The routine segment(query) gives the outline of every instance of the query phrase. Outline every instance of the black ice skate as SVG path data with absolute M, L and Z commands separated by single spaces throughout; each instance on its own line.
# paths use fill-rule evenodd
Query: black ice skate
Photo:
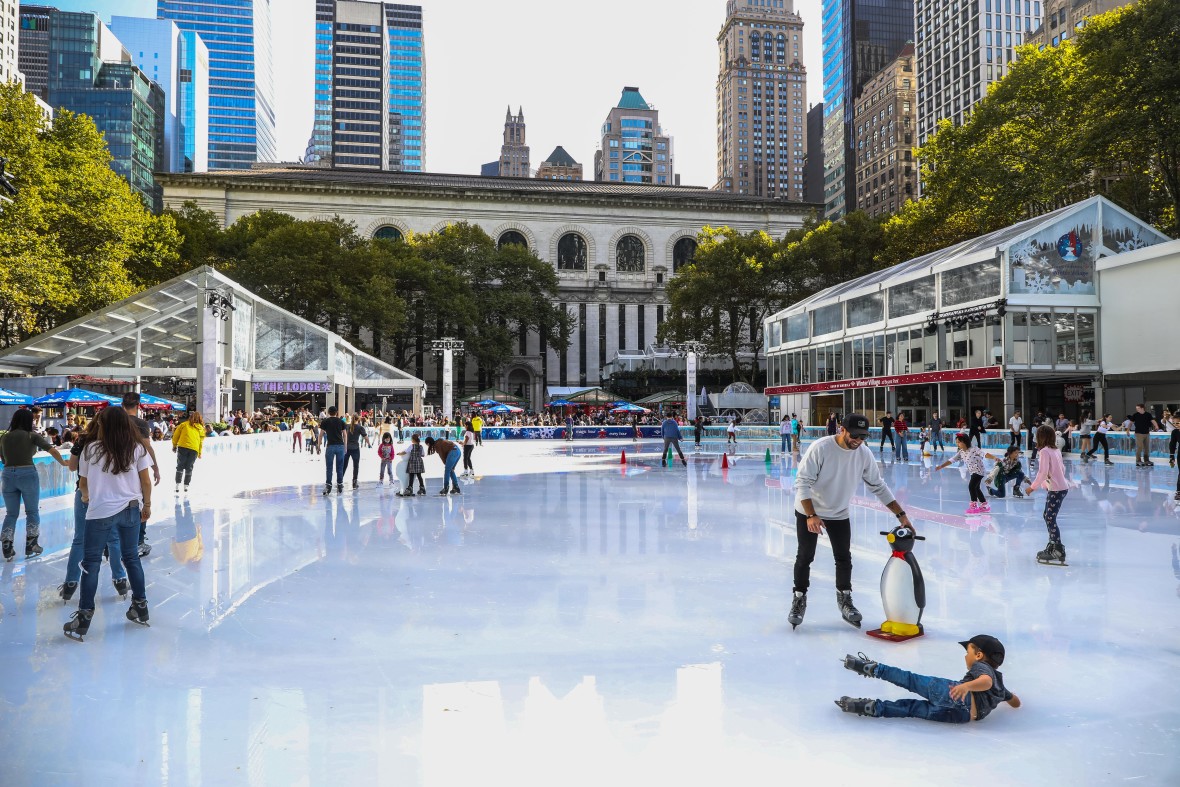
M 146 599 L 142 600 L 133 600 L 131 605 L 127 611 L 126 616 L 129 621 L 145 626 L 149 626 L 148 622 L 149 618 L 147 603 Z
M 323 496 L 329 496 L 331 492 L 331 486 L 330 484 L 326 484 L 323 491 Z
M 854 657 L 850 654 L 844 657 L 843 664 L 846 669 L 853 671 L 865 677 L 875 677 L 875 673 L 878 663 L 867 658 L 863 652 Z
M 792 626 L 793 630 L 802 623 L 805 615 L 807 604 L 806 594 L 795 590 L 790 611 L 788 617 L 788 621 Z
M 130 584 L 128 579 L 125 577 L 123 578 L 114 580 L 113 583 L 114 587 L 120 598 L 125 600 L 130 591 Z
M 876 715 L 874 712 L 876 700 L 865 698 L 852 698 L 847 696 L 843 696 L 834 702 L 843 711 L 847 713 L 854 713 L 860 716 L 868 716 L 872 717 Z
M 42 554 L 43 548 L 38 543 L 37 537 L 26 538 L 25 558 L 30 559 Z
M 78 586 L 78 582 L 66 582 L 59 586 L 58 591 L 63 603 L 67 603 L 70 601 Z
M 140 542 L 138 546 L 138 554 L 141 558 L 149 555 L 151 551 L 152 547 L 146 540 Z
M 838 607 L 842 616 L 845 621 L 858 628 L 861 626 L 862 616 L 858 609 L 853 604 L 850 590 L 844 591 L 837 590 L 837 601 Z
M 461 493 L 460 488 L 456 486 L 451 489 L 451 490 L 450 494 L 455 495 L 460 495 Z
M 1036 558 L 1039 563 L 1045 565 L 1068 566 L 1065 561 L 1066 557 L 1066 553 L 1062 544 L 1058 541 L 1050 541 L 1044 550 L 1038 552 Z
M 3 557 L 5 561 L 12 561 L 16 554 L 11 540 L 6 540 L 2 542 Z
M 93 614 L 93 610 L 85 610 L 79 609 L 71 615 L 71 620 L 64 624 L 63 631 L 66 636 L 79 642 L 83 642 L 83 636 L 87 634 Z
M 344 490 L 344 486 L 343 483 L 338 483 L 337 486 L 337 490 L 338 494 L 343 494 Z

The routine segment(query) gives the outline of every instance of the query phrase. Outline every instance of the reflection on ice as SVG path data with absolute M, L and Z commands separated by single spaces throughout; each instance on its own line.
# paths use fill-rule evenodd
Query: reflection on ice
M 783 773 L 825 783 L 912 784 L 913 773 L 880 769 L 881 748 L 901 734 L 920 755 L 922 780 L 949 784 L 969 768 L 1001 768 L 1011 784 L 1177 783 L 1180 635 L 1174 625 L 1180 570 L 1180 525 L 1170 472 L 1069 465 L 1077 483 L 1060 517 L 1073 565 L 1066 570 L 1037 566 L 1031 555 L 1045 543 L 1041 501 L 994 500 L 990 516 L 963 516 L 966 481 L 953 473 L 931 474 L 923 464 L 883 464 L 883 473 L 927 540 L 916 547 L 927 582 L 926 637 L 900 646 L 871 640 L 841 621 L 834 602 L 831 556 L 821 538 L 808 617 L 796 632 L 784 622 L 795 543 L 792 497 L 795 463 L 752 450 L 727 469 L 714 452 L 689 453 L 689 467 L 660 467 L 658 442 L 605 441 L 591 445 L 492 444 L 474 454 L 479 477 L 457 497 L 395 497 L 396 488 L 375 485 L 377 462 L 363 462 L 361 489 L 322 497 L 318 462 L 278 454 L 247 468 L 230 460 L 198 468 L 198 485 L 187 499 L 159 490 L 147 569 L 153 628 L 128 627 L 104 566 L 95 623 L 84 645 L 65 641 L 60 628 L 69 612 L 57 596 L 70 529 L 69 510 L 46 513 L 42 541 L 57 545 L 39 561 L 0 564 L 0 647 L 6 671 L 0 685 L 0 784 L 463 784 L 506 773 L 519 785 L 783 783 Z M 960 638 L 990 632 L 1008 645 L 1005 679 L 1026 705 L 967 728 L 847 717 L 833 708 L 832 698 L 869 691 L 867 683 L 839 667 L 842 655 L 860 650 L 926 674 L 961 675 Z M 893 520 L 869 495 L 853 501 L 854 590 L 867 621 L 882 615 L 875 588 L 889 551 L 878 533 Z M 426 484 L 437 493 L 441 467 L 431 462 Z

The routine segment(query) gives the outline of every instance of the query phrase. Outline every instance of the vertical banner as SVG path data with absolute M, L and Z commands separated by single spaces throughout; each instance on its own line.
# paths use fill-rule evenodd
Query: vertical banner
M 452 407 L 452 391 L 453 387 L 452 376 L 452 368 L 453 350 L 446 348 L 443 352 L 443 381 L 442 400 L 443 416 L 447 418 L 451 417 L 453 412 Z
M 694 350 L 687 353 L 686 367 L 687 387 L 686 397 L 687 415 L 689 422 L 695 420 L 697 412 L 697 395 L 696 391 L 697 373 L 697 354 Z

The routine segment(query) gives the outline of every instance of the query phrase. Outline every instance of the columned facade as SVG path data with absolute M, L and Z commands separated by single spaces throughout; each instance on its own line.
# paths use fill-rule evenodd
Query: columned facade
M 486 383 L 526 396 L 534 407 L 543 402 L 545 386 L 595 386 L 603 381 L 603 368 L 623 350 L 645 350 L 654 343 L 659 322 L 666 316 L 669 304 L 666 287 L 675 270 L 693 255 L 696 234 L 705 226 L 730 226 L 743 233 L 758 229 L 779 237 L 800 226 L 808 212 L 805 204 L 730 195 L 708 189 L 569 181 L 558 185 L 540 180 L 514 180 L 416 173 L 362 173 L 307 167 L 278 167 L 243 173 L 217 173 L 164 176 L 166 205 L 176 207 L 189 200 L 217 214 L 227 224 L 266 208 L 304 219 L 339 215 L 367 235 L 391 238 L 433 231 L 461 221 L 483 228 L 495 241 L 521 243 L 555 268 L 561 286 L 557 299 L 573 318 L 574 330 L 567 349 L 544 346 L 535 332 L 524 336 L 515 358 Z M 457 362 L 456 394 L 476 392 L 478 370 L 472 360 Z M 428 353 L 421 377 L 430 382 L 437 377 Z

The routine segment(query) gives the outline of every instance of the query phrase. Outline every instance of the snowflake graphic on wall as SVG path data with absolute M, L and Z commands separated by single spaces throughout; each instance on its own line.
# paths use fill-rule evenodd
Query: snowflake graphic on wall
M 1026 275 L 1025 284 L 1025 289 L 1030 293 L 1049 293 L 1055 291 L 1056 288 L 1050 276 L 1040 272 L 1031 272 Z
M 1021 263 L 1022 264 L 1031 261 L 1040 251 L 1038 244 L 1031 239 L 1026 239 L 1011 247 L 1009 251 L 1009 258 L 1013 264 Z
M 1148 244 L 1141 237 L 1138 230 L 1134 236 L 1124 241 L 1117 241 L 1118 250 L 1120 253 L 1134 250 L 1146 247 Z

